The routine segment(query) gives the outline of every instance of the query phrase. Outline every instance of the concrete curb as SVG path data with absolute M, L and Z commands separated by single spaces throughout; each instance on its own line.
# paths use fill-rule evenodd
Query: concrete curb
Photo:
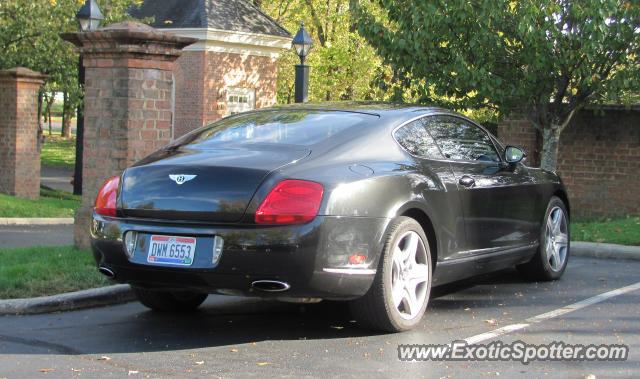
M 74 218 L 0 218 L 0 225 L 74 225 Z
M 612 244 L 602 243 L 578 242 L 571 242 L 570 247 L 570 255 L 575 256 L 608 259 L 617 259 L 640 260 L 640 246 L 628 246 Z
M 128 284 L 120 284 L 99 288 L 91 289 L 51 296 L 21 299 L 0 300 L 0 315 L 8 315 L 35 314 L 75 310 L 79 309 L 117 304 L 128 302 L 135 299 L 132 290 Z

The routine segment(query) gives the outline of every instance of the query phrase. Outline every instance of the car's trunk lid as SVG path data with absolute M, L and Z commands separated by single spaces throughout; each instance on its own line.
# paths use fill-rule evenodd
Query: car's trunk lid
M 129 217 L 231 223 L 240 221 L 256 190 L 268 174 L 274 170 L 303 158 L 309 154 L 309 150 L 300 147 L 287 149 L 280 146 L 262 146 L 247 148 L 192 150 L 188 149 L 162 150 L 142 162 L 143 164 L 127 169 L 123 175 L 119 205 L 124 216 Z

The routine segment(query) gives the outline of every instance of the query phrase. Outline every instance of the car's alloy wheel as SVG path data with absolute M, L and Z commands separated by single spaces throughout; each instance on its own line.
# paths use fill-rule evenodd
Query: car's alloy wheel
M 424 243 L 418 234 L 414 231 L 408 231 L 400 237 L 393 251 L 391 275 L 391 292 L 394 306 L 403 319 L 411 320 L 416 317 L 426 301 L 426 293 L 430 277 L 430 271 L 427 261 L 427 251 Z
M 540 235 L 540 241 L 538 251 L 530 262 L 517 266 L 518 270 L 529 278 L 536 280 L 555 280 L 561 277 L 567 265 L 570 253 L 570 232 L 568 215 L 564 202 L 559 198 L 554 196 L 550 200 L 542 223 Z
M 385 245 L 374 281 L 368 292 L 362 297 L 351 302 L 350 304 L 353 315 L 361 326 L 379 330 L 394 332 L 411 329 L 420 322 L 427 306 L 432 280 L 432 264 L 428 241 L 419 223 L 414 219 L 407 217 L 399 217 L 389 226 Z
M 559 206 L 555 206 L 548 215 L 545 231 L 545 244 L 544 249 L 547 261 L 551 269 L 557 272 L 563 269 L 566 261 L 568 250 L 568 225 L 564 212 Z

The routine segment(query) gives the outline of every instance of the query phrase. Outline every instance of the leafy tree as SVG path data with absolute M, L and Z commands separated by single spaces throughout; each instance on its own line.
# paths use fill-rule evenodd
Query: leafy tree
M 0 70 L 18 66 L 26 67 L 51 76 L 40 91 L 40 105 L 45 90 L 64 93 L 63 135 L 69 136 L 71 118 L 73 111 L 79 104 L 82 92 L 78 85 L 78 57 L 72 45 L 59 38 L 59 33 L 78 31 L 75 16 L 80 7 L 84 4 L 84 0 L 1 0 L 0 5 L 0 46 L 3 52 L 0 56 Z M 125 11 L 132 6 L 139 4 L 139 0 L 97 0 L 105 18 L 105 25 L 127 18 Z
M 374 50 L 357 32 L 348 0 L 262 0 L 261 9 L 294 34 L 299 30 L 301 20 L 305 22 L 305 27 L 314 41 L 314 46 L 306 60 L 306 64 L 311 66 L 310 74 L 309 97 L 310 101 L 357 100 L 371 99 L 382 100 L 388 98 L 387 93 L 379 88 L 376 83 L 392 75 L 390 67 L 384 66 Z M 299 57 L 291 50 L 282 52 L 279 64 L 278 83 L 278 103 L 292 103 L 294 96 L 294 65 L 299 63 Z
M 359 32 L 395 70 L 403 75 L 406 85 L 412 85 L 419 91 L 420 101 L 439 101 L 457 108 L 491 108 L 506 114 L 513 111 L 521 112 L 540 130 L 543 137 L 542 168 L 555 170 L 559 137 L 575 111 L 586 104 L 633 97 L 624 94 L 637 94 L 640 87 L 640 6 L 637 1 L 599 0 L 527 0 L 521 1 L 499 0 L 488 1 L 472 0 L 376 0 L 377 5 L 387 10 L 385 17 L 376 16 L 369 1 L 350 0 Z

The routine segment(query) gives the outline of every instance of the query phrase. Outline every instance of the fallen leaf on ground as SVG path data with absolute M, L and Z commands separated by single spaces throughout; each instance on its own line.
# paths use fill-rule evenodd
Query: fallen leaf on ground
M 494 326 L 498 325 L 498 321 L 494 319 L 488 319 L 483 321 L 485 322 L 493 326 Z
M 204 361 L 197 361 L 196 360 L 195 365 L 199 365 L 197 366 L 202 365 L 204 364 Z

